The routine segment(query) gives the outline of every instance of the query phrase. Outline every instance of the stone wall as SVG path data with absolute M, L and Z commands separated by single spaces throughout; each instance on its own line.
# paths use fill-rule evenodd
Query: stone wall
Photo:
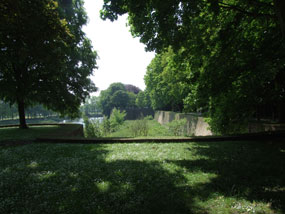
M 187 135 L 194 136 L 207 136 L 212 135 L 212 133 L 209 129 L 209 125 L 204 120 L 204 118 L 198 115 L 194 114 L 190 114 L 178 113 L 166 111 L 156 111 L 155 113 L 155 117 L 154 117 L 159 123 L 163 125 L 168 123 L 176 119 L 177 120 L 181 119 L 186 118 L 187 122 L 186 128 L 187 132 Z

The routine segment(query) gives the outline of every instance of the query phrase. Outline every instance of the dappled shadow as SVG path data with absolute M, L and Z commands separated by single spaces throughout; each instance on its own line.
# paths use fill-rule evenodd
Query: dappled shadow
M 195 206 L 191 198 L 185 196 L 186 189 L 178 184 L 184 183 L 185 178 L 178 173 L 171 173 L 163 168 L 159 162 L 153 161 L 123 160 L 106 161 L 106 156 L 108 152 L 103 145 L 50 145 L 44 148 L 36 145 L 30 145 L 24 150 L 7 149 L 7 157 L 13 153 L 14 158 L 9 160 L 9 163 L 2 164 L 0 175 L 1 180 L 0 187 L 0 209 L 1 213 L 9 213 L 30 211 L 52 213 L 163 213 L 191 213 L 200 208 Z M 45 157 L 38 155 L 45 153 L 49 154 Z M 74 147 L 79 146 L 78 151 L 76 153 Z M 21 150 L 21 154 L 17 153 Z M 5 160 L 1 157 L 1 161 Z M 22 160 L 18 159 L 21 156 Z
M 48 145 L 44 146 L 34 145 L 12 148 L 3 148 L 0 158 L 0 213 L 24 212 L 45 213 L 200 213 L 206 214 L 212 212 L 197 203 L 197 198 L 202 201 L 207 201 L 214 192 L 226 196 L 244 198 L 249 201 L 261 201 L 272 203 L 272 210 L 284 210 L 284 165 L 284 148 L 273 145 L 237 142 L 229 145 L 225 142 L 219 143 L 212 142 L 195 144 L 188 151 L 185 147 L 186 152 L 199 154 L 200 159 L 188 160 L 142 161 L 122 158 L 112 158 L 110 148 L 103 144 L 91 145 Z M 192 173 L 201 172 L 216 175 L 206 181 L 197 181 L 190 186 L 182 169 Z M 165 168 L 163 164 L 174 164 L 180 167 L 176 170 L 170 171 Z
M 282 141 L 278 143 L 256 142 L 206 142 L 204 143 L 200 143 L 195 149 L 195 153 L 203 158 L 196 160 L 187 160 L 169 161 L 185 168 L 190 172 L 201 171 L 207 173 L 213 173 L 217 175 L 209 182 L 200 186 L 202 193 L 219 193 L 227 197 L 232 197 L 245 199 L 251 202 L 258 201 L 268 203 L 273 210 L 281 210 L 282 213 L 285 213 L 285 145 Z M 208 194 L 202 195 L 199 196 L 205 200 L 206 200 L 212 195 Z

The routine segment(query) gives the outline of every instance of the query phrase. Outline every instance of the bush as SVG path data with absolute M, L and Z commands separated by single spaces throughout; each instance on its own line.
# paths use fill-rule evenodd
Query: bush
M 104 116 L 101 126 L 101 128 L 103 136 L 107 136 L 111 131 L 111 129 L 110 120 L 105 116 Z
M 187 121 L 184 117 L 184 119 L 174 120 L 167 124 L 168 127 L 171 133 L 175 136 L 185 136 L 186 134 L 186 129 L 185 127 L 187 123 Z
M 115 108 L 112 111 L 112 112 L 110 116 L 109 123 L 110 121 L 110 131 L 112 132 L 116 131 L 119 127 L 120 126 L 123 124 L 126 114 L 126 112 L 124 111 L 121 112 L 121 111 Z
M 101 127 L 100 126 L 100 122 L 97 120 L 92 120 L 94 121 L 88 120 L 90 119 L 86 116 L 83 116 L 85 128 L 84 126 L 84 136 L 89 138 L 92 137 L 101 137 L 102 135 Z
M 135 120 L 132 125 L 131 127 L 130 125 L 130 131 L 133 137 L 142 136 L 147 136 L 149 131 L 149 128 L 148 123 L 149 117 L 147 117 L 137 120 Z

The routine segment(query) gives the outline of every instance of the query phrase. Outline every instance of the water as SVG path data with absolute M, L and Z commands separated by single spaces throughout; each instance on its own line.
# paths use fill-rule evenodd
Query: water
M 84 122 L 83 118 L 78 118 L 80 119 L 70 120 L 64 120 L 61 122 L 59 123 L 67 123 L 78 124 L 82 124 L 84 127 Z M 88 119 L 91 121 L 99 121 L 99 123 L 102 123 L 103 119 L 103 117 L 92 117 Z

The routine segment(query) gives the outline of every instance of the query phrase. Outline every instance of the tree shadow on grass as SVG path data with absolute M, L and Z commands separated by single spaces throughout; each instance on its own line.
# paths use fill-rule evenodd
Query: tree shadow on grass
M 49 145 L 45 147 L 41 147 L 34 145 L 6 149 L 6 151 L 0 160 L 3 161 L 8 157 L 7 163 L 1 164 L 0 181 L 0 213 L 23 213 L 27 212 L 38 213 L 192 213 L 194 205 L 190 198 L 185 203 L 185 189 L 176 185 L 184 181 L 184 177 L 178 173 L 172 173 L 162 168 L 161 163 L 154 161 L 123 160 L 106 161 L 105 158 L 109 151 L 104 149 L 104 145 L 79 146 L 76 151 L 76 145 Z M 9 159 L 10 156 L 13 155 L 13 159 Z
M 206 182 L 200 181 L 190 186 L 184 173 L 178 170 L 169 171 L 165 168 L 162 161 L 143 161 L 121 158 L 108 159 L 111 149 L 105 145 L 30 145 L 22 147 L 0 149 L 0 213 L 133 213 L 198 213 L 202 214 L 212 213 L 209 209 L 198 204 L 196 200 L 207 201 L 215 192 L 225 196 L 245 198 L 250 201 L 263 201 L 272 203 L 272 209 L 284 211 L 284 165 L 284 157 L 283 148 L 253 143 L 234 143 L 228 142 L 212 143 L 199 143 L 189 148 L 189 152 L 196 153 L 201 158 L 194 160 L 167 160 L 164 164 L 173 164 L 186 170 L 189 175 L 198 171 L 217 175 Z
M 201 171 L 207 173 L 213 173 L 217 175 L 209 182 L 200 186 L 201 192 L 200 197 L 204 200 L 210 199 L 211 193 L 218 193 L 226 197 L 232 197 L 246 200 L 252 202 L 263 202 L 269 204 L 271 208 L 275 212 L 285 213 L 285 144 L 282 142 L 271 143 L 265 142 L 204 142 L 199 144 L 195 149 L 196 155 L 202 156 L 202 159 L 194 160 L 187 160 L 169 161 L 181 167 L 185 168 L 191 173 L 197 171 Z

